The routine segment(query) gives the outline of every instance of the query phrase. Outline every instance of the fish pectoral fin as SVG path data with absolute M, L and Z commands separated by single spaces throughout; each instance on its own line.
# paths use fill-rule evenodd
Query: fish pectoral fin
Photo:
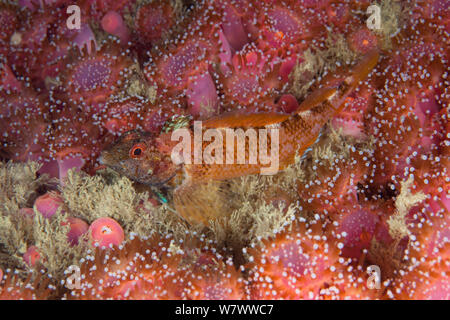
M 202 224 L 205 226 L 210 226 L 210 222 L 219 218 L 225 217 L 231 215 L 230 202 L 233 200 L 222 181 L 212 181 L 197 183 L 190 182 L 182 184 L 174 191 L 173 198 L 174 207 L 178 214 L 188 221 L 191 224 Z
M 251 114 L 247 114 L 240 112 L 234 112 L 230 113 L 227 113 L 220 116 L 216 117 L 203 121 L 202 125 L 207 128 L 236 128 L 240 127 L 244 128 L 253 127 L 261 127 L 282 122 L 288 119 L 291 115 L 272 112 L 261 113 Z

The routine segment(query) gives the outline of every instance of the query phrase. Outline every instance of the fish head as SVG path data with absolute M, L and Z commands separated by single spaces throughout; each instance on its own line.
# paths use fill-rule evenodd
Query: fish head
M 158 186 L 164 184 L 175 176 L 180 166 L 175 164 L 170 157 L 170 153 L 162 148 L 158 135 L 137 130 L 133 130 L 125 133 L 115 142 L 111 145 L 103 150 L 99 159 L 100 163 L 129 178 L 137 182 L 152 186 Z

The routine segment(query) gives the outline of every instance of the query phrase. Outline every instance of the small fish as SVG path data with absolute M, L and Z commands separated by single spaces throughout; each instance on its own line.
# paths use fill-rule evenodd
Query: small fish
M 244 164 L 188 163 L 174 163 L 171 156 L 172 150 L 179 141 L 171 141 L 171 132 L 164 132 L 158 135 L 134 130 L 126 133 L 113 144 L 102 152 L 100 162 L 133 180 L 151 186 L 171 186 L 175 188 L 174 200 L 178 199 L 175 194 L 188 190 L 187 186 L 192 186 L 196 184 L 213 180 L 223 180 L 251 174 L 258 174 L 265 165 L 259 162 L 251 165 L 248 160 L 248 143 L 246 143 L 246 158 Z M 264 129 L 274 127 L 279 128 L 279 169 L 281 170 L 294 163 L 296 155 L 300 156 L 315 143 L 327 121 L 341 111 L 345 104 L 345 100 L 361 81 L 367 76 L 377 63 L 379 56 L 378 51 L 373 51 L 364 56 L 358 64 L 350 70 L 339 86 L 321 88 L 310 95 L 301 103 L 295 114 L 291 115 L 273 113 L 247 114 L 232 113 L 219 116 L 202 122 L 203 133 L 210 128 L 215 128 L 223 132 L 227 128 L 245 128 Z M 207 142 L 202 144 L 202 152 L 211 143 Z M 226 148 L 224 139 L 224 158 L 225 159 Z M 191 124 L 190 131 L 194 132 Z M 193 154 L 195 148 L 191 148 Z M 267 145 L 271 146 L 268 140 Z

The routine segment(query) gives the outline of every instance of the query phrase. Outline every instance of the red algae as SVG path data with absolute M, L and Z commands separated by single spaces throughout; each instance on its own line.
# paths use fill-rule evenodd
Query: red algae
M 35 266 L 39 261 L 41 258 L 41 256 L 39 252 L 37 247 L 33 246 L 30 246 L 27 251 L 23 256 L 23 260 L 31 267 Z

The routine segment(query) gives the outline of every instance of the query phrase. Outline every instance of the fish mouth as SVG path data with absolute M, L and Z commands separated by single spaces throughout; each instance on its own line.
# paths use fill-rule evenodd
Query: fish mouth
M 106 163 L 102 163 L 102 164 L 123 176 L 125 176 L 131 180 L 144 185 L 151 187 L 163 187 L 168 182 L 176 176 L 176 172 L 175 171 L 172 175 L 165 179 L 161 181 L 155 182 L 151 182 L 132 176 L 127 175 L 122 167 L 113 165 L 109 165 Z
M 107 150 L 103 150 L 100 154 L 97 160 L 101 165 L 104 165 L 112 168 L 113 166 L 112 162 L 114 162 L 114 161 L 111 156 L 111 155 Z

